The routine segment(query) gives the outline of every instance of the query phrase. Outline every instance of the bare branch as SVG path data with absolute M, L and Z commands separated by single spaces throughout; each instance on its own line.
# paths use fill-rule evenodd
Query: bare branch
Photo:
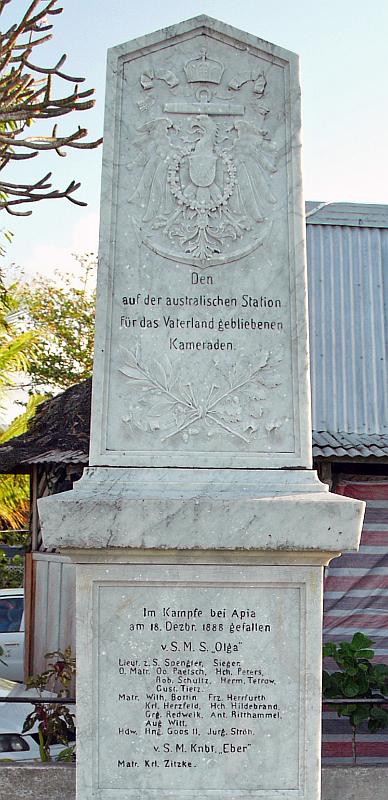
M 32 46 L 38 46 L 52 39 L 52 35 L 50 34 L 34 41 Z M 24 43 L 19 45 L 15 45 L 13 49 L 16 51 L 21 50 L 25 51 L 25 47 Z M 39 32 L 43 32 L 52 28 L 51 24 L 50 26 L 44 27 L 43 26 L 39 28 Z
M 43 137 L 44 136 L 36 137 L 31 137 L 25 138 L 16 142 L 13 140 L 0 134 L 0 143 L 16 145 L 19 146 L 29 148 L 36 150 L 50 150 L 69 145 L 75 140 L 85 137 L 87 134 L 87 130 L 79 128 L 76 132 L 66 137 L 61 138 L 53 136 Z
M 46 191 L 52 187 L 48 180 L 52 175 L 49 173 L 33 185 L 21 185 L 5 183 L 0 183 L 0 193 L 3 192 L 8 195 L 5 200 L 0 200 L 0 209 L 3 208 L 9 213 L 18 216 L 28 216 L 32 211 L 18 211 L 13 207 L 28 203 L 49 199 L 66 199 L 75 204 L 81 206 L 85 206 L 85 203 L 71 196 L 80 186 L 79 182 L 72 181 L 65 190 L 58 190 Z M 9 196 L 17 196 L 14 199 L 9 199 Z
M 47 119 L 51 117 L 60 116 L 76 111 L 88 110 L 94 107 L 94 101 L 74 102 L 64 103 L 60 101 L 53 101 L 48 104 L 44 102 L 38 103 L 33 107 L 25 106 L 18 107 L 14 111 L 10 110 L 6 112 L 0 113 L 0 122 L 8 122 L 20 120 L 37 119 Z
M 44 151 L 54 151 L 63 158 L 69 148 L 90 149 L 98 147 L 102 140 L 83 141 L 87 136 L 87 130 L 80 127 L 70 135 L 58 136 L 55 125 L 51 135 L 25 136 L 26 126 L 30 127 L 35 120 L 53 119 L 68 115 L 75 111 L 84 111 L 93 108 L 93 89 L 79 90 L 79 85 L 86 79 L 69 75 L 62 69 L 68 57 L 64 53 L 52 67 L 35 65 L 32 55 L 34 48 L 39 47 L 52 38 L 53 25 L 50 19 L 64 11 L 58 4 L 59 0 L 31 0 L 23 16 L 4 33 L 0 33 L 0 170 L 11 167 L 13 162 L 34 158 Z M 7 182 L 0 183 L 0 190 L 6 195 L 0 202 L 0 208 L 17 215 L 28 215 L 32 211 L 16 210 L 19 205 L 36 202 L 45 199 L 66 199 L 78 205 L 86 205 L 72 195 L 80 186 L 74 180 L 63 190 L 52 188 L 48 175 L 39 181 L 24 184 Z M 70 94 L 52 98 L 52 78 L 72 83 L 73 88 Z M 16 10 L 18 0 L 0 0 L 0 16 L 13 2 Z
M 13 189 L 19 188 L 22 190 L 33 190 L 50 188 L 51 184 L 47 182 L 50 180 L 52 173 L 48 172 L 45 176 L 35 183 L 33 184 L 14 184 L 7 182 L 2 181 L 0 185 L 4 187 L 5 191 L 9 192 Z
M 38 156 L 38 152 L 33 152 L 24 154 L 18 153 L 8 153 L 4 158 L 4 163 L 1 164 L 0 169 L 1 170 L 7 165 L 8 161 L 21 160 L 25 160 L 33 158 Z M 1 147 L 0 150 L 0 159 L 2 159 L 1 152 Z
M 75 149 L 95 149 L 100 146 L 103 142 L 103 138 L 102 137 L 97 140 L 93 142 L 71 142 L 68 146 Z
M 59 71 L 59 68 L 65 61 L 67 57 L 65 53 L 54 68 L 44 68 L 38 67 L 32 64 L 26 60 L 23 60 L 24 65 L 28 68 L 34 71 L 42 74 L 51 75 L 55 75 L 65 80 L 75 83 L 79 83 L 84 81 L 84 78 L 74 77 L 69 76 L 64 73 Z

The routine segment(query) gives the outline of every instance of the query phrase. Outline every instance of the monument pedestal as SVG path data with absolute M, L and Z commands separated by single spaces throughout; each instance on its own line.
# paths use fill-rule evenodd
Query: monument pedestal
M 363 503 L 330 494 L 313 471 L 236 471 L 90 468 L 72 491 L 40 501 L 40 512 L 46 546 L 57 547 L 77 564 L 77 800 L 123 800 L 146 797 L 227 798 L 232 795 L 247 798 L 319 800 L 320 758 L 322 568 L 343 549 L 357 550 L 363 515 Z

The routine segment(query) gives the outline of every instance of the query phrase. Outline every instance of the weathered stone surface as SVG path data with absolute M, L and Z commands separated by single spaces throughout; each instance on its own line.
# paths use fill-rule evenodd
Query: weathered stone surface
M 75 765 L 63 765 L 51 764 L 47 765 L 31 763 L 32 764 L 0 764 L 0 800 L 75 800 L 75 779 L 76 775 Z
M 386 766 L 376 766 L 367 767 L 355 766 L 349 766 L 327 767 L 322 770 L 322 800 L 386 800 L 387 796 L 388 774 L 388 770 Z
M 314 472 L 285 473 L 228 471 L 226 475 L 218 476 L 210 471 L 175 471 L 91 468 L 71 492 L 46 498 L 39 505 L 42 525 L 51 547 L 68 548 L 124 548 L 234 551 L 326 551 L 357 550 L 365 505 L 357 500 L 337 496 L 328 492 L 327 486 L 318 482 Z
M 300 96 L 297 55 L 217 21 L 203 16 L 112 49 L 108 61 L 106 120 L 104 144 L 95 367 L 93 385 L 91 464 L 119 466 L 282 467 L 311 465 L 311 443 L 307 345 L 304 222 L 300 161 Z
M 75 771 L 74 766 L 66 766 L 52 765 L 48 766 L 32 765 L 8 765 L 2 764 L 0 768 L 0 800 L 64 800 L 75 800 Z M 388 779 L 388 768 L 383 766 L 374 766 L 370 767 L 327 767 L 322 769 L 322 800 L 369 800 L 386 800 L 386 790 Z
M 305 768 L 315 762 L 319 746 L 321 627 L 319 623 L 322 598 L 321 567 L 277 567 L 234 564 L 225 566 L 204 564 L 196 565 L 79 565 L 79 607 L 82 618 L 78 642 L 80 673 L 78 684 L 78 709 L 79 789 L 82 800 L 100 795 L 107 798 L 113 789 L 118 800 L 126 800 L 129 791 L 137 798 L 152 789 L 162 796 L 172 790 L 189 798 L 225 798 L 232 789 L 254 799 L 260 791 L 268 798 L 318 797 L 319 771 Z M 309 714 L 304 711 L 308 696 Z

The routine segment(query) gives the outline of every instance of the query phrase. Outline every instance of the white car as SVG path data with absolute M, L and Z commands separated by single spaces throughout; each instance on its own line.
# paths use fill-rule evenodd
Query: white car
M 28 703 L 9 703 L 1 702 L 1 696 L 31 696 L 36 697 L 38 692 L 34 689 L 26 690 L 24 686 L 0 679 L 0 761 L 5 760 L 40 760 L 38 729 L 37 723 L 28 733 L 22 733 L 25 718 L 33 711 L 33 705 Z M 55 760 L 60 752 L 66 748 L 64 744 L 55 744 L 50 747 L 51 757 Z M 55 696 L 48 692 L 44 692 L 44 697 L 48 699 Z
M 24 682 L 24 588 L 15 588 L 13 589 L 0 589 L 0 646 L 3 651 L 0 664 L 0 678 L 12 681 Z

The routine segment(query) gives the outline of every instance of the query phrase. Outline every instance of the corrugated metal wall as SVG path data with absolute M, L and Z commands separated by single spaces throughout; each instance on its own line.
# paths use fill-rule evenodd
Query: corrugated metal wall
M 388 382 L 387 347 L 388 295 L 388 229 L 307 223 L 307 253 L 309 286 L 310 350 L 313 408 L 313 429 L 319 431 L 346 431 L 363 433 L 386 432 L 388 428 L 387 386 Z
M 34 599 L 34 633 L 30 663 L 30 668 L 33 674 L 40 673 L 48 666 L 44 657 L 46 653 L 65 648 L 70 645 L 75 655 L 75 567 L 67 557 L 56 554 L 35 552 L 33 556 L 33 579 L 35 584 Z
M 323 635 L 324 641 L 349 641 L 358 630 L 374 641 L 375 663 L 388 663 L 388 480 L 377 482 L 342 481 L 337 488 L 337 492 L 346 496 L 365 500 L 367 505 L 359 552 L 344 555 L 332 561 L 326 571 L 324 602 L 324 620 Z M 325 706 L 323 715 L 322 758 L 324 764 L 352 763 L 352 732 L 347 718 L 339 718 L 332 706 Z M 357 735 L 357 763 L 367 765 L 381 763 L 388 764 L 388 729 L 374 733 L 368 732 L 367 724 L 362 724 Z M 329 670 L 338 669 L 333 661 L 327 664 Z

